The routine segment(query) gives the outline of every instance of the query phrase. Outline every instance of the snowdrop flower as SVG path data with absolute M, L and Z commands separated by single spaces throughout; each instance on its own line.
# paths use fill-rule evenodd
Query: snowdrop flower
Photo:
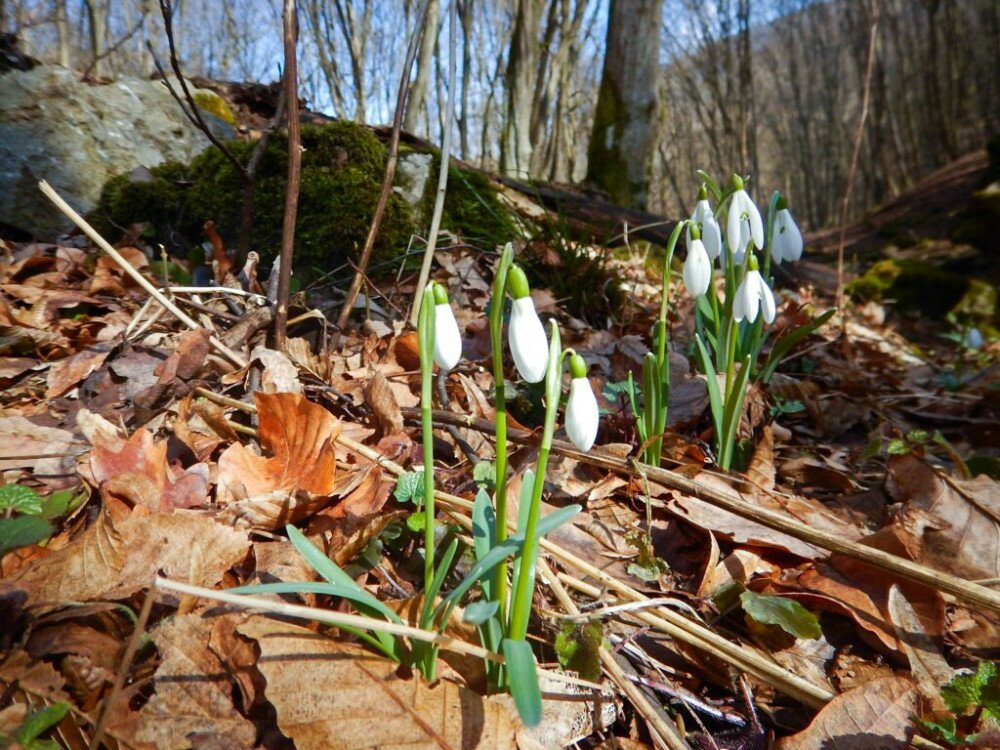
M 792 261 L 797 261 L 801 258 L 803 247 L 803 241 L 801 233 L 790 212 L 785 205 L 785 200 L 780 198 L 774 224 L 774 236 L 772 237 L 771 254 L 772 260 L 779 265 L 783 260 Z
M 733 175 L 733 182 L 735 190 L 732 196 L 727 219 L 727 238 L 731 251 L 735 254 L 745 251 L 747 242 L 744 241 L 742 222 L 746 219 L 748 223 L 749 235 L 757 248 L 764 248 L 764 230 L 762 220 L 758 209 L 743 187 L 743 181 L 738 175 Z
M 434 283 L 433 288 L 435 307 L 434 346 L 433 358 L 436 364 L 444 370 L 449 370 L 455 366 L 461 357 L 462 349 L 461 335 L 453 312 L 448 301 L 447 291 L 440 284 Z
M 509 324 L 509 344 L 517 370 L 525 381 L 535 383 L 542 381 L 545 375 L 548 357 L 548 344 L 543 325 L 536 312 L 524 271 L 519 266 L 512 266 L 508 274 L 508 285 L 512 298 L 512 309 Z
M 984 339 L 981 332 L 978 328 L 974 327 L 967 331 L 964 341 L 966 347 L 972 350 L 978 350 L 982 348 L 984 344 Z
M 770 288 L 759 272 L 757 259 L 752 253 L 749 262 L 749 270 L 737 290 L 733 305 L 733 316 L 737 322 L 741 322 L 744 318 L 751 323 L 755 321 L 760 310 L 766 323 L 771 324 L 775 317 L 776 311 L 774 298 Z
M 597 401 L 587 375 L 587 367 L 583 358 L 574 352 L 569 361 L 569 368 L 571 376 L 570 388 L 565 413 L 565 429 L 572 443 L 581 451 L 588 451 L 593 445 L 597 435 L 599 423 L 599 411 Z
M 687 256 L 683 268 L 683 279 L 685 287 L 693 297 L 698 297 L 706 293 L 711 283 L 713 266 L 706 245 L 699 236 L 698 228 L 694 226 L 689 229 L 689 236 Z
M 699 227 L 704 246 L 711 261 L 720 256 L 722 244 L 721 237 L 721 230 L 707 199 L 707 190 L 703 184 L 699 190 L 698 201 L 691 217 L 692 225 Z M 690 225 L 687 231 L 687 246 L 690 247 L 692 242 L 692 235 Z

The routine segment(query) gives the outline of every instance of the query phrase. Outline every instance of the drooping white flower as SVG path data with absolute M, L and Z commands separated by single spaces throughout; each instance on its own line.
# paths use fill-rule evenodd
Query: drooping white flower
M 803 241 L 801 233 L 788 209 L 783 207 L 777 211 L 774 224 L 774 234 L 772 239 L 771 252 L 772 260 L 779 265 L 782 261 L 797 261 L 801 258 L 803 247 Z
M 721 230 L 707 199 L 702 197 L 700 192 L 698 201 L 690 220 L 700 228 L 702 239 L 710 261 L 720 256 L 722 244 Z M 687 231 L 687 244 L 690 248 L 692 239 L 690 227 Z
M 509 343 L 516 367 L 522 378 L 528 382 L 535 383 L 539 382 L 544 378 L 548 359 L 548 343 L 543 325 L 537 314 L 529 289 L 525 273 L 517 266 L 512 266 L 508 274 L 508 287 L 513 298 L 508 332 L 509 336 Z
M 442 287 L 435 284 L 435 320 L 434 361 L 442 369 L 449 370 L 457 364 L 462 355 L 462 340 L 456 319 Z M 444 302 L 440 301 L 439 288 L 444 296 Z
M 571 379 L 565 414 L 565 426 L 567 434 L 574 445 L 581 451 L 588 451 L 595 442 L 599 425 L 599 411 L 597 401 L 587 375 L 586 363 L 580 355 L 574 353 L 570 358 L 569 365 Z
M 967 348 L 974 350 L 978 350 L 982 348 L 984 344 L 984 339 L 981 332 L 978 328 L 974 327 L 968 330 L 964 339 L 964 342 Z
M 749 270 L 737 290 L 733 305 L 733 316 L 738 323 L 745 319 L 751 323 L 755 321 L 760 310 L 765 322 L 769 324 L 773 322 L 776 312 L 775 301 L 771 290 L 757 268 L 756 259 L 752 257 Z
M 688 244 L 688 252 L 683 268 L 683 279 L 685 287 L 693 297 L 698 297 L 706 293 L 710 285 L 712 277 L 712 263 L 706 246 L 701 239 L 691 239 Z
M 736 189 L 732 196 L 727 219 L 727 240 L 733 254 L 745 249 L 745 244 L 741 235 L 741 223 L 745 218 L 749 223 L 749 231 L 756 248 L 764 248 L 764 227 L 759 211 L 743 187 L 743 180 L 734 174 L 733 182 Z

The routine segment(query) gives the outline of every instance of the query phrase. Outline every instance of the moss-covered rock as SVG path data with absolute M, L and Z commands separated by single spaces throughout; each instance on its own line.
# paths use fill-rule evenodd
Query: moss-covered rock
M 910 259 L 886 259 L 873 264 L 867 272 L 849 285 L 848 291 L 855 301 L 862 302 L 885 299 L 892 300 L 897 309 L 905 311 L 919 311 L 933 318 L 942 318 L 957 305 L 969 288 L 970 280 L 963 276 L 922 261 Z
M 491 248 L 512 240 L 519 234 L 512 213 L 498 201 L 497 190 L 483 173 L 461 168 L 452 163 L 448 173 L 447 193 L 442 216 L 442 226 L 457 232 L 469 243 L 478 246 Z M 427 217 L 428 223 L 432 213 L 440 170 L 440 153 L 435 153 L 423 200 L 420 207 L 422 216 Z
M 353 259 L 364 243 L 386 168 L 387 149 L 369 129 L 351 122 L 337 122 L 302 128 L 302 170 L 295 247 L 295 265 L 300 274 L 318 275 Z M 203 223 L 210 218 L 229 247 L 236 246 L 242 207 L 242 190 L 239 173 L 218 149 L 208 149 L 187 165 L 170 163 L 151 169 L 151 179 L 137 181 L 125 175 L 107 183 L 94 219 L 106 231 L 120 230 L 135 222 L 150 222 L 156 237 L 170 248 L 202 242 Z M 491 247 L 514 237 L 514 225 L 510 212 L 502 206 L 493 187 L 485 176 L 452 166 L 442 225 L 477 245 Z M 266 263 L 275 257 L 280 247 L 287 172 L 287 137 L 275 132 L 258 166 L 254 195 L 254 221 L 252 244 Z M 429 221 L 436 185 L 436 166 L 419 205 L 411 208 L 396 191 L 390 194 L 374 250 L 374 263 L 401 255 L 413 234 L 422 232 Z M 227 144 L 242 164 L 248 162 L 256 144 L 236 140 Z

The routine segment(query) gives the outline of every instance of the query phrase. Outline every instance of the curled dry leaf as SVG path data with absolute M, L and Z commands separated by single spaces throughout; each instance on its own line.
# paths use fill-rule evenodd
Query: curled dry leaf
M 698 526 L 731 538 L 737 543 L 781 548 L 806 559 L 815 559 L 827 556 L 827 552 L 796 538 L 779 531 L 734 514 L 693 497 L 674 493 L 667 503 L 668 509 Z M 722 479 L 708 472 L 702 472 L 695 477 L 696 481 L 730 495 L 735 500 L 749 501 L 756 505 L 789 515 L 793 519 L 807 523 L 817 528 L 834 533 L 848 539 L 856 539 L 859 535 L 857 529 L 839 520 L 818 502 L 795 496 L 784 496 L 778 497 L 762 492 L 739 494 Z
M 217 583 L 229 568 L 243 560 L 250 545 L 246 533 L 216 523 L 210 516 L 192 512 L 178 511 L 172 514 L 133 514 L 115 523 L 105 513 L 82 534 L 67 546 L 18 570 L 10 580 L 11 584 L 27 593 L 26 606 L 47 611 L 67 602 L 82 602 L 97 599 L 123 599 L 148 586 L 157 573 L 181 581 L 209 587 Z
M 945 708 L 940 699 L 940 686 L 950 682 L 956 673 L 946 661 L 913 608 L 900 589 L 898 585 L 892 585 L 889 591 L 888 606 L 890 618 L 909 662 L 911 671 L 924 697 L 937 704 L 937 708 Z
M 261 374 L 261 392 L 266 393 L 303 393 L 303 387 L 299 379 L 298 369 L 284 353 L 258 345 L 251 353 L 251 359 L 260 361 L 264 368 Z
M 192 738 L 197 737 L 196 747 L 252 748 L 257 732 L 252 723 L 234 709 L 231 687 L 220 660 L 210 648 L 209 641 L 218 619 L 234 621 L 236 615 L 227 615 L 220 618 L 204 617 L 198 613 L 173 617 L 155 628 L 150 635 L 162 659 L 154 678 L 155 693 L 139 713 L 135 740 L 159 748 L 192 747 Z
M 86 480 L 100 489 L 103 498 L 108 502 L 121 501 L 131 507 L 144 507 L 150 510 L 167 512 L 175 509 L 199 507 L 206 503 L 209 478 L 208 466 L 197 464 L 179 473 L 167 465 L 167 441 L 155 441 L 151 433 L 141 428 L 127 440 L 120 450 L 113 450 L 97 445 L 92 448 L 89 460 L 80 470 Z
M 78 451 L 85 447 L 80 445 L 69 431 L 54 427 L 43 427 L 22 416 L 0 417 L 0 472 L 12 469 L 32 469 L 34 477 L 51 489 L 56 489 L 72 486 L 78 482 L 75 476 L 75 458 L 71 455 L 56 455 Z
M 778 745 L 779 750 L 901 750 L 906 750 L 915 731 L 914 720 L 918 710 L 919 693 L 913 681 L 900 677 L 887 677 L 874 680 L 839 695 L 820 711 L 806 730 L 781 741 Z
M 293 740 L 298 750 L 314 750 L 395 747 L 514 748 L 518 723 L 513 712 L 496 697 L 485 698 L 470 690 L 443 680 L 431 687 L 419 677 L 401 678 L 394 663 L 355 646 L 327 639 L 311 630 L 253 615 L 237 627 L 239 632 L 256 640 L 262 653 L 258 665 L 267 682 L 265 695 L 275 707 L 279 729 Z M 308 670 L 309 679 L 303 680 L 303 670 Z
M 376 370 L 370 380 L 366 389 L 366 401 L 373 411 L 378 429 L 378 436 L 383 436 L 403 432 L 403 418 L 399 404 L 382 370 Z
M 887 487 L 893 499 L 907 504 L 896 523 L 918 543 L 918 562 L 971 579 L 993 578 L 1000 577 L 1000 483 L 984 474 L 970 480 L 960 480 L 942 476 L 923 460 L 910 454 L 893 457 L 888 466 Z
M 340 422 L 322 407 L 308 401 L 300 393 L 257 393 L 255 397 L 259 420 L 259 436 L 262 447 L 272 455 L 266 458 L 256 455 L 240 443 L 232 444 L 219 458 L 218 467 L 220 500 L 226 503 L 279 491 L 290 492 L 298 490 L 317 495 L 329 496 L 334 486 L 334 460 L 333 443 L 340 431 Z
M 101 342 L 88 347 L 84 348 L 72 355 L 54 363 L 49 370 L 47 377 L 47 385 L 45 397 L 51 399 L 64 395 L 102 365 L 116 345 L 111 342 Z

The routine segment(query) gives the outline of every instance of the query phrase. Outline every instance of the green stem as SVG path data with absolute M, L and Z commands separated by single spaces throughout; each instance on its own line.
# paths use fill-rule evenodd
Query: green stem
M 495 507 L 496 517 L 496 545 L 507 539 L 507 418 L 505 396 L 505 378 L 503 364 L 503 314 L 505 306 L 507 275 L 513 259 L 513 246 L 508 242 L 501 256 L 494 281 L 490 318 L 496 420 L 495 426 L 496 478 Z M 508 593 L 508 563 L 506 559 L 495 568 L 494 591 L 499 607 L 499 617 L 501 624 L 505 622 Z
M 419 353 L 421 369 L 421 416 L 424 462 L 424 506 L 425 564 L 424 568 L 425 590 L 428 590 L 434 578 L 435 506 L 434 487 L 432 402 L 433 394 L 433 353 L 435 334 L 435 325 L 433 283 L 427 285 L 421 300 L 418 327 Z
M 525 533 L 525 538 L 521 553 L 521 561 L 517 577 L 508 632 L 508 637 L 513 640 L 523 640 L 526 635 L 530 614 L 535 575 L 535 563 L 539 546 L 537 530 L 548 458 L 550 453 L 561 391 L 561 379 L 564 357 L 562 352 L 558 325 L 552 320 L 548 363 L 545 381 L 546 405 L 545 419 Z
M 729 412 L 731 400 L 735 396 L 732 392 L 735 379 L 735 365 L 737 333 L 735 320 L 730 317 L 728 339 L 728 347 L 726 355 L 726 382 L 723 400 L 724 408 L 724 414 Z M 719 464 L 724 469 L 730 469 L 733 440 L 726 425 L 727 423 L 724 418 L 723 425 L 723 433 L 719 437 Z

